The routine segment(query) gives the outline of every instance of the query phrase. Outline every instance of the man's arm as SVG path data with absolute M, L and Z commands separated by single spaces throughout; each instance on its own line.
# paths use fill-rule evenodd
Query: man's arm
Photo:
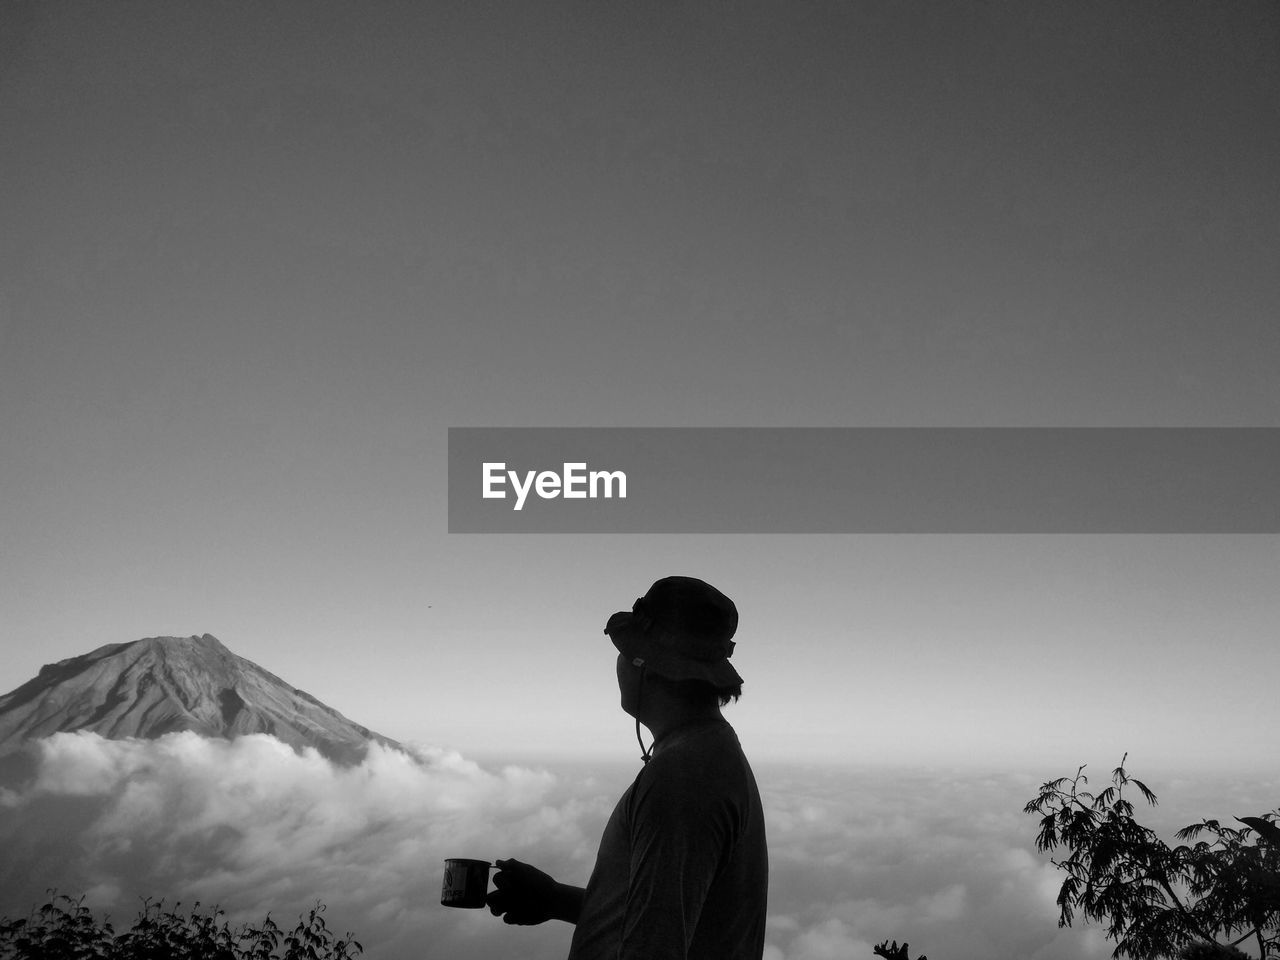
M 575 925 L 580 915 L 585 892 L 583 888 L 557 882 L 543 871 L 517 860 L 509 859 L 494 861 L 499 869 L 494 878 L 496 890 L 488 895 L 486 902 L 494 916 L 503 916 L 505 924 L 536 925 L 555 918 Z
M 584 888 L 570 885 L 557 883 L 557 892 L 556 901 L 552 917 L 576 925 L 580 916 L 585 892 Z
M 696 784 L 690 790 L 684 777 L 654 778 L 638 796 L 633 812 L 630 879 L 619 960 L 684 960 L 695 931 L 708 890 L 715 875 L 731 828 L 724 805 L 700 795 Z

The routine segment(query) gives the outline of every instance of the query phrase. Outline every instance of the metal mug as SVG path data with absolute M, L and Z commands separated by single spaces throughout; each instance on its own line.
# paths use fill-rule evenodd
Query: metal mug
M 480 908 L 485 906 L 488 889 L 489 873 L 491 865 L 488 861 L 462 858 L 451 858 L 445 860 L 441 898 L 441 905 L 462 908 Z

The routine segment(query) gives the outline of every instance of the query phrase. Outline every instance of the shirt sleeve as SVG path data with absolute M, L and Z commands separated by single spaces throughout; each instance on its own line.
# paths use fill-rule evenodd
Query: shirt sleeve
M 648 770 L 636 787 L 630 811 L 631 852 L 629 882 L 618 960 L 685 960 L 711 883 L 733 839 L 735 820 L 724 797 L 696 782 L 697 777 L 682 770 Z

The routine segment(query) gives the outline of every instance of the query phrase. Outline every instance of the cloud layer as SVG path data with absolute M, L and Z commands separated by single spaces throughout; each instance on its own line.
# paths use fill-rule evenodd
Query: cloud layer
M 397 949 L 427 936 L 464 943 L 495 926 L 477 923 L 478 915 L 438 906 L 442 861 L 446 856 L 529 856 L 531 837 L 555 852 L 547 867 L 575 873 L 589 868 L 595 840 L 581 831 L 608 812 L 607 800 L 587 782 L 569 786 L 550 773 L 512 766 L 492 772 L 445 750 L 425 749 L 410 754 L 374 746 L 359 767 L 338 767 L 312 751 L 299 754 L 270 736 L 255 735 L 224 742 L 182 732 L 154 740 L 107 741 L 93 734 L 60 734 L 41 742 L 38 772 L 32 783 L 0 793 L 4 826 L 0 828 L 0 907 L 9 915 L 24 913 L 48 888 L 89 893 L 89 903 L 109 909 L 119 921 L 132 916 L 141 895 L 221 904 L 233 917 L 260 920 L 267 911 L 285 921 L 318 899 L 327 903 L 330 926 L 350 929 L 380 956 L 397 956 Z
M 954 778 L 933 774 L 812 770 L 766 788 L 770 822 L 771 878 L 772 897 L 768 956 L 772 960 L 825 960 L 872 956 L 872 945 L 886 939 L 904 940 L 936 960 L 985 957 L 1024 960 L 1072 960 L 1109 954 L 1096 931 L 1056 929 L 1057 871 L 1033 851 L 1034 823 L 1019 813 L 1021 805 L 1036 789 L 1024 778 Z
M 564 956 L 571 930 L 555 921 L 537 928 L 507 928 L 482 911 L 449 910 L 438 905 L 442 861 L 448 856 L 519 857 L 569 882 L 586 882 L 603 822 L 634 769 L 486 768 L 448 751 L 422 747 L 407 753 L 375 746 L 360 766 L 338 767 L 311 751 L 300 754 L 265 734 L 223 742 L 181 732 L 153 741 L 112 741 L 79 732 L 41 740 L 34 777 L 0 792 L 0 912 L 23 915 L 50 887 L 81 894 L 120 924 L 132 919 L 141 896 L 221 905 L 234 920 L 259 920 L 269 911 L 282 924 L 321 899 L 331 928 L 355 933 L 373 958 L 417 957 L 428 942 L 432 955 L 474 960 L 512 953 L 538 960 Z M 771 873 L 767 960 L 827 960 L 871 957 L 872 943 L 894 938 L 935 959 L 1081 960 L 1110 954 L 1098 930 L 1056 928 L 1057 872 L 1031 847 L 1036 824 L 1020 810 L 1039 784 L 1030 778 L 814 768 L 757 768 L 769 822 Z

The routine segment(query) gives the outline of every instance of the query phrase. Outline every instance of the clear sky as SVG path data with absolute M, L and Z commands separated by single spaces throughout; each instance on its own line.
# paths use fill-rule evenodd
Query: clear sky
M 752 757 L 830 760 L 972 761 L 1057 776 L 1079 762 L 1246 766 L 1276 759 L 1280 543 L 1275 536 L 458 536 L 445 532 L 448 426 L 1280 426 L 1280 11 L 1274 3 L 690 3 L 66 4 L 17 1 L 0 7 L 0 691 L 18 687 L 44 663 L 145 636 L 206 633 L 384 735 L 485 757 L 628 755 L 638 748 L 617 703 L 604 620 L 669 572 L 704 576 L 738 601 L 744 698 L 730 713 Z

